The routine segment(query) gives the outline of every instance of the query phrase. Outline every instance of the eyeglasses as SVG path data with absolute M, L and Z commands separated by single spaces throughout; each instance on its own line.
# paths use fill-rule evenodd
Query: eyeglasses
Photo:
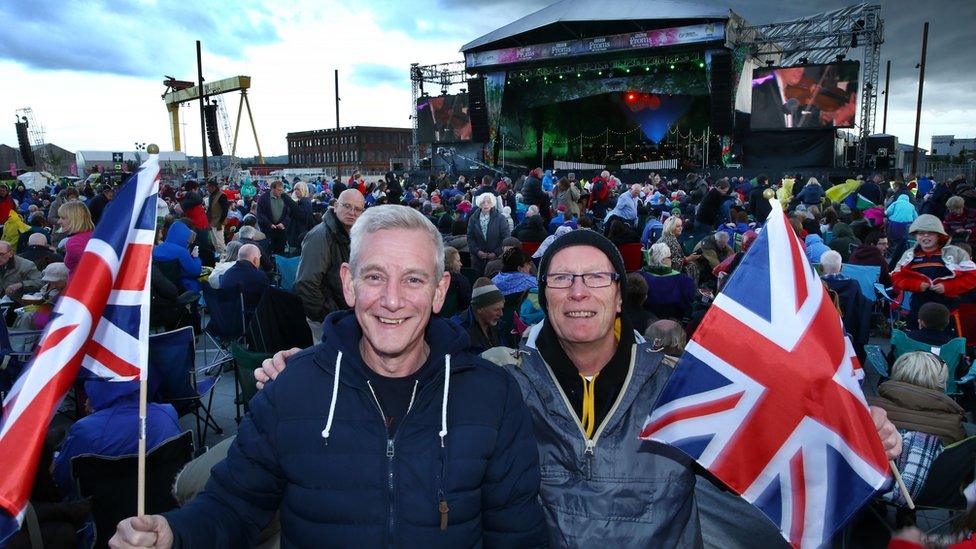
M 338 205 L 345 209 L 350 211 L 356 214 L 360 214 L 364 212 L 364 208 L 360 207 L 353 206 L 349 204 L 343 202 L 339 202 Z
M 620 278 L 620 274 L 609 272 L 594 272 L 581 274 L 567 273 L 560 273 L 548 274 L 545 276 L 546 284 L 549 288 L 558 289 L 563 289 L 570 288 L 574 283 L 577 277 L 581 278 L 585 286 L 591 288 L 601 288 L 609 286 Z

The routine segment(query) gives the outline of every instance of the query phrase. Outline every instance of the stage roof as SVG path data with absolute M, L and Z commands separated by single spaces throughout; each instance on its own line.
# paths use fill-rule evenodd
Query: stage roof
M 731 9 L 718 7 L 711 3 L 683 0 L 610 0 L 605 2 L 590 0 L 561 0 L 493 31 L 463 46 L 461 52 L 542 42 L 555 38 L 547 36 L 524 37 L 520 35 L 554 25 L 561 24 L 560 34 L 567 38 L 579 38 L 570 26 L 575 23 L 626 22 L 627 26 L 617 26 L 617 32 L 623 32 L 644 30 L 638 21 L 725 21 L 734 15 Z

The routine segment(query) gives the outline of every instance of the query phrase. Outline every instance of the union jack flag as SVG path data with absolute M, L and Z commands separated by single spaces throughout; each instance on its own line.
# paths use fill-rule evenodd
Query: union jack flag
M 888 470 L 887 460 L 858 381 L 839 316 L 777 203 L 767 224 L 705 316 L 644 425 L 640 437 L 673 445 L 693 458 L 767 516 L 794 547 L 821 547 L 884 484 Z
M 32 362 L 19 378 L 3 403 L 3 414 L 0 420 L 0 461 L 4 469 L 0 477 L 0 543 L 19 529 L 30 494 L 39 456 L 50 420 L 82 368 L 87 375 L 114 381 L 129 381 L 145 377 L 148 358 L 149 289 L 152 249 L 155 239 L 156 209 L 159 175 L 158 156 L 152 154 L 136 173 L 132 174 L 107 206 L 64 292 L 58 300 Z

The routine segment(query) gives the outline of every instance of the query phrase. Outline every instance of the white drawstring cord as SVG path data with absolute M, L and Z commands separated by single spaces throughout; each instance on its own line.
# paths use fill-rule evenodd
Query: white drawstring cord
M 325 428 L 320 435 L 327 441 L 329 437 L 333 421 L 339 385 L 342 353 L 340 350 L 337 355 L 335 366 L 335 373 L 332 394 L 332 398 Z
M 450 377 L 450 353 L 445 356 L 445 377 L 443 394 L 441 420 L 441 430 L 439 434 L 442 449 L 445 445 L 445 438 L 448 432 L 447 425 L 447 413 Z

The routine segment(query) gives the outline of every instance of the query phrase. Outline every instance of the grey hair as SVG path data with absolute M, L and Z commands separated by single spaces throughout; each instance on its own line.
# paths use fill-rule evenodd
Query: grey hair
M 238 233 L 238 237 L 241 239 L 253 239 L 258 230 L 252 226 L 243 226 Z
M 224 252 L 224 261 L 237 261 L 239 251 L 243 244 L 240 240 L 232 240 L 226 244 Z
M 438 278 L 444 273 L 444 244 L 441 236 L 437 229 L 424 215 L 412 208 L 401 205 L 381 205 L 368 208 L 357 220 L 350 231 L 350 249 L 349 264 L 354 278 L 358 276 L 360 248 L 364 239 L 370 234 L 383 230 L 419 230 L 427 232 L 430 241 L 434 248 L 435 274 Z
M 725 231 L 716 231 L 713 236 L 715 242 L 719 242 L 723 240 L 727 242 L 729 241 L 730 237 L 729 233 Z
M 899 357 L 893 365 L 890 380 L 899 381 L 926 388 L 941 391 L 945 391 L 948 375 L 948 368 L 942 360 L 931 352 L 923 351 L 907 352 Z
M 476 206 L 481 207 L 483 202 L 485 202 L 486 198 L 491 201 L 492 207 L 496 206 L 495 205 L 495 198 L 493 194 L 488 192 L 481 193 L 476 199 Z
M 533 204 L 534 205 L 530 205 L 527 209 L 527 214 L 529 211 L 533 215 L 539 214 L 540 211 L 538 206 Z
M 839 273 L 842 267 L 842 258 L 838 251 L 832 250 L 828 250 L 823 253 L 820 258 L 820 263 L 825 274 L 832 274 Z
M 651 246 L 648 261 L 650 267 L 659 267 L 664 266 L 664 259 L 671 257 L 671 251 L 669 246 L 662 241 Z

